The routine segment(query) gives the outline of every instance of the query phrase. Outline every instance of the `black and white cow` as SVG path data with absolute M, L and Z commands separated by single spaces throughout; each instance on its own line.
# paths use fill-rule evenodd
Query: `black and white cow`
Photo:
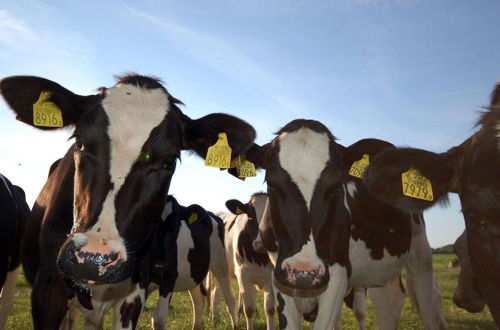
M 13 307 L 16 282 L 20 269 L 20 246 L 24 228 L 28 218 L 30 210 L 25 199 L 25 194 L 22 188 L 12 184 L 6 177 L 0 174 L 0 293 L 0 329 L 4 328 L 7 317 Z
M 390 204 L 401 209 L 422 211 L 446 199 L 449 191 L 459 195 L 464 216 L 467 235 L 467 246 L 476 287 L 489 308 L 497 327 L 500 327 L 500 283 L 498 276 L 500 269 L 500 179 L 499 171 L 500 161 L 500 84 L 497 84 L 492 93 L 490 103 L 478 122 L 479 130 L 460 144 L 442 153 L 438 153 L 410 148 L 399 148 L 382 153 L 372 162 L 367 171 L 367 187 L 381 199 Z M 428 181 L 433 192 L 433 200 L 417 199 L 403 194 L 402 175 L 411 169 L 416 170 Z M 414 187 L 417 193 L 422 189 Z
M 202 281 L 210 270 L 219 284 L 227 304 L 233 328 L 237 328 L 235 304 L 230 285 L 230 279 L 224 246 L 224 225 L 221 219 L 198 205 L 193 205 L 186 207 L 180 205 L 171 195 L 167 200 L 161 216 L 161 222 L 155 238 L 152 268 L 152 282 L 151 289 L 158 287 L 160 292 L 160 297 L 156 308 L 153 313 L 153 329 L 165 329 L 169 305 L 173 292 L 189 290 L 194 308 L 194 313 L 193 329 L 201 329 L 204 302 Z
M 252 195 L 249 202 L 245 204 L 237 200 L 233 199 L 226 202 L 226 206 L 233 213 L 224 213 L 219 215 L 223 220 L 225 224 L 225 243 L 230 273 L 237 278 L 239 289 L 239 298 L 245 314 L 247 327 L 249 330 L 253 329 L 253 324 L 256 308 L 256 298 L 257 288 L 262 289 L 264 293 L 264 308 L 268 330 L 274 329 L 274 319 L 275 305 L 271 279 L 272 267 L 268 255 L 265 253 L 255 251 L 253 244 L 258 235 L 259 225 L 267 199 L 267 194 L 263 193 L 257 193 Z
M 255 130 L 242 120 L 226 114 L 211 114 L 193 121 L 178 108 L 180 102 L 170 95 L 157 78 L 130 74 L 118 78 L 118 83 L 111 88 L 101 88 L 99 94 L 84 96 L 75 94 L 53 81 L 33 76 L 12 76 L 0 81 L 0 90 L 5 100 L 17 115 L 18 119 L 30 125 L 40 124 L 41 115 L 34 119 L 34 104 L 44 99 L 54 111 L 49 114 L 52 123 L 74 127 L 75 142 L 51 174 L 36 201 L 28 226 L 30 240 L 24 240 L 24 248 L 32 250 L 32 255 L 23 261 L 28 279 L 33 283 L 32 300 L 33 321 L 36 329 L 56 329 L 67 312 L 68 299 L 77 300 L 85 319 L 87 327 L 101 327 L 103 312 L 115 306 L 115 328 L 135 328 L 144 303 L 144 291 L 150 280 L 151 249 L 152 239 L 160 221 L 171 179 L 181 150 L 192 150 L 204 157 L 208 148 L 217 141 L 219 133 L 226 132 L 233 158 L 246 151 L 255 137 Z M 47 305 L 47 297 L 51 297 L 51 303 Z M 61 121 L 56 117 L 60 110 Z M 36 126 L 43 129 L 54 128 Z
M 375 139 L 362 140 L 347 148 L 338 144 L 328 129 L 319 122 L 310 120 L 295 120 L 283 127 L 273 141 L 261 147 L 256 145 L 246 153 L 247 159 L 266 170 L 269 204 L 262 221 L 268 225 L 261 232 L 262 239 L 274 265 L 273 277 L 278 307 L 280 329 L 299 329 L 302 316 L 315 315 L 314 329 L 332 329 L 339 316 L 343 297 L 351 287 L 371 287 L 382 286 L 389 280 L 396 277 L 404 266 L 408 265 L 409 275 L 415 282 L 417 305 L 425 327 L 429 329 L 445 328 L 439 295 L 435 294 L 431 259 L 419 257 L 417 246 L 423 244 L 425 229 L 422 215 L 404 212 L 384 204 L 366 191 L 362 180 L 348 175 L 351 165 L 366 155 L 372 157 L 382 150 L 393 147 L 389 143 Z

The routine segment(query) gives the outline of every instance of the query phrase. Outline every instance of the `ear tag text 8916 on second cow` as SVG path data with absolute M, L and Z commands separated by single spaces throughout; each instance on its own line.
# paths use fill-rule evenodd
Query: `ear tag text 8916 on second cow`
M 431 182 L 426 177 L 421 174 L 419 170 L 412 168 L 406 172 L 402 173 L 402 186 L 403 194 L 410 197 L 424 200 L 429 201 L 433 201 L 433 194 Z
M 63 122 L 61 109 L 54 103 L 50 101 L 51 93 L 50 91 L 41 91 L 39 98 L 33 105 L 33 123 L 35 126 L 52 127 L 63 127 Z
M 226 133 L 223 132 L 218 134 L 218 139 L 216 143 L 212 146 L 208 148 L 207 155 L 205 161 L 206 166 L 222 168 L 230 168 L 231 160 L 231 149 L 228 143 L 227 137 Z
M 353 162 L 353 163 L 349 171 L 349 175 L 362 179 L 364 178 L 364 175 L 365 171 L 369 164 L 369 155 L 367 154 L 363 154 L 362 158 L 357 161 Z
M 236 167 L 237 174 L 239 178 L 254 177 L 256 176 L 256 172 L 255 165 L 251 162 L 244 158 L 239 166 Z

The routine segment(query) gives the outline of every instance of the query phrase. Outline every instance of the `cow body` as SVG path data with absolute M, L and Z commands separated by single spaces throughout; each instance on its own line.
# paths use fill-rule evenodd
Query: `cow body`
M 8 315 L 11 310 L 13 305 L 16 282 L 20 267 L 20 244 L 26 222 L 30 211 L 25 199 L 24 191 L 19 187 L 13 184 L 4 176 L 0 173 L 0 272 L 0 329 L 3 329 Z
M 500 283 L 497 275 L 500 271 L 500 177 L 497 172 L 500 165 L 500 156 L 498 131 L 500 120 L 500 85 L 497 85 L 493 92 L 490 104 L 479 122 L 480 130 L 459 145 L 450 149 L 444 153 L 438 154 L 423 150 L 404 148 L 386 151 L 377 157 L 367 170 L 367 183 L 370 190 L 384 201 L 401 209 L 421 211 L 445 199 L 448 192 L 458 193 L 461 201 L 467 235 L 467 243 L 473 274 L 479 290 L 490 310 L 497 325 L 500 326 Z M 403 195 L 401 175 L 411 169 L 416 170 L 431 183 L 434 198 L 426 200 Z
M 75 143 L 52 172 L 37 199 L 27 226 L 28 233 L 23 241 L 23 264 L 29 281 L 33 283 L 32 302 L 33 321 L 36 329 L 57 329 L 68 311 L 68 299 L 79 306 L 89 327 L 101 327 L 104 311 L 115 306 L 115 328 L 135 328 L 145 300 L 144 292 L 150 281 L 153 236 L 159 225 L 170 183 L 181 150 L 192 150 L 204 158 L 208 148 L 216 142 L 220 133 L 225 133 L 232 151 L 232 159 L 248 149 L 256 134 L 251 126 L 239 119 L 226 114 L 211 114 L 193 121 L 178 108 L 181 102 L 172 97 L 157 78 L 130 74 L 118 78 L 118 83 L 110 88 L 101 88 L 99 94 L 84 96 L 75 94 L 54 82 L 43 78 L 28 76 L 16 76 L 3 79 L 0 83 L 0 90 L 5 100 L 16 113 L 18 119 L 30 125 L 49 130 L 66 126 L 74 126 Z M 52 297 L 50 307 L 46 303 L 47 297 Z
M 348 175 L 350 166 L 366 154 L 371 157 L 386 148 L 393 148 L 389 143 L 378 140 L 363 140 L 347 148 L 338 145 L 330 131 L 319 122 L 307 120 L 294 120 L 278 132 L 278 136 L 270 143 L 262 147 L 255 146 L 247 152 L 247 158 L 266 170 L 269 199 L 261 230 L 262 239 L 274 265 L 273 280 L 281 329 L 299 329 L 302 318 L 315 320 L 314 329 L 328 329 L 333 327 L 340 314 L 342 299 L 351 288 L 357 286 L 383 286 L 391 279 L 398 276 L 404 265 L 411 265 L 415 280 L 419 282 L 416 298 L 425 327 L 437 329 L 445 327 L 439 299 L 439 295 L 435 295 L 431 264 L 417 265 L 420 259 L 411 245 L 421 244 L 419 237 L 424 232 L 421 215 L 404 212 L 380 202 L 365 189 L 362 180 Z M 420 225 L 420 232 L 412 230 L 413 222 Z
M 173 292 L 189 290 L 194 308 L 194 316 L 193 329 L 201 329 L 204 298 L 202 294 L 202 282 L 209 270 L 214 275 L 221 287 L 227 304 L 233 327 L 237 328 L 235 304 L 230 285 L 230 280 L 224 247 L 224 227 L 221 219 L 197 205 L 186 207 L 180 206 L 173 197 L 169 197 L 161 217 L 162 222 L 156 237 L 155 250 L 152 266 L 152 283 L 149 289 L 159 288 L 160 296 L 157 306 L 153 314 L 153 329 L 165 329 L 169 305 Z
M 267 254 L 255 251 L 253 244 L 254 240 L 257 238 L 259 226 L 267 199 L 267 195 L 263 193 L 258 193 L 253 195 L 248 203 L 244 204 L 236 200 L 230 200 L 226 202 L 227 207 L 233 213 L 228 213 L 221 215 L 225 224 L 225 243 L 230 271 L 236 278 L 238 282 L 240 302 L 246 317 L 247 329 L 253 329 L 253 321 L 256 308 L 256 296 L 257 288 L 263 290 L 264 294 L 264 308 L 268 330 L 274 329 L 274 300 L 271 277 L 272 271 L 272 266 Z

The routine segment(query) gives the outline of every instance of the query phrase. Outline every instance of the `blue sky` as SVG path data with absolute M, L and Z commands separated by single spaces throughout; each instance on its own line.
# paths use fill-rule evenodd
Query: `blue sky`
M 482 106 L 487 105 L 492 87 L 500 77 L 500 2 L 491 0 L 343 0 L 167 1 L 66 1 L 0 0 L 0 77 L 19 74 L 39 75 L 54 80 L 78 94 L 94 94 L 97 87 L 114 85 L 113 75 L 129 71 L 157 75 L 164 80 L 170 93 L 185 103 L 184 112 L 194 119 L 215 111 L 234 114 L 250 122 L 258 132 L 257 143 L 267 143 L 279 128 L 295 118 L 315 119 L 324 123 L 344 146 L 363 138 L 374 137 L 386 140 L 400 146 L 412 146 L 440 152 L 460 143 L 475 131 L 474 125 Z M 49 165 L 66 151 L 70 130 L 42 132 L 17 122 L 2 101 L 0 105 L 0 171 L 26 190 L 31 205 L 45 180 Z M 204 167 L 201 160 L 184 153 L 170 190 L 184 204 L 198 203 L 211 210 L 224 210 L 224 201 L 232 197 L 246 201 L 252 192 L 265 189 L 262 172 L 255 178 L 241 182 L 215 169 Z M 429 240 L 434 247 L 452 243 L 464 227 L 457 196 L 452 196 L 451 206 L 446 209 L 434 208 L 426 213 Z

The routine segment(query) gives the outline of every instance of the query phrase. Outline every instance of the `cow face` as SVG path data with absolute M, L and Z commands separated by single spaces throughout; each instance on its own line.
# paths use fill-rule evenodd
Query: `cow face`
M 405 210 L 422 210 L 446 199 L 448 192 L 454 192 L 459 194 L 466 226 L 468 248 L 472 270 L 479 291 L 491 310 L 497 325 L 500 325 L 500 283 L 496 275 L 500 272 L 500 178 L 498 171 L 500 160 L 499 130 L 500 126 L 500 85 L 497 85 L 493 93 L 490 106 L 480 119 L 481 129 L 460 145 L 449 149 L 446 153 L 438 154 L 422 150 L 407 148 L 396 149 L 385 152 L 375 159 L 367 169 L 366 178 L 368 189 L 386 202 Z M 401 175 L 412 168 L 417 170 L 432 184 L 433 200 L 423 200 L 403 195 L 403 189 Z
M 318 122 L 309 120 L 295 120 L 288 124 L 277 133 L 277 137 L 270 143 L 262 147 L 254 146 L 247 154 L 248 159 L 266 170 L 266 180 L 268 188 L 270 216 L 273 234 L 277 248 L 277 258 L 274 270 L 274 276 L 278 285 L 298 290 L 314 290 L 324 288 L 329 280 L 329 266 L 336 262 L 345 265 L 347 251 L 348 237 L 345 233 L 349 216 L 344 205 L 342 181 L 343 171 L 341 149 L 328 129 Z
M 112 283 L 128 278 L 134 265 L 134 255 L 148 244 L 154 228 L 159 219 L 181 149 L 190 149 L 202 156 L 206 155 L 207 148 L 216 142 L 218 133 L 226 132 L 234 157 L 246 150 L 255 136 L 254 128 L 237 118 L 222 114 L 212 114 L 197 120 L 192 120 L 181 112 L 178 106 L 181 102 L 172 97 L 157 78 L 135 75 L 126 75 L 118 79 L 118 83 L 111 88 L 101 88 L 101 92 L 95 95 L 80 96 L 49 80 L 30 76 L 9 77 L 1 81 L 0 90 L 6 101 L 17 114 L 18 119 L 33 126 L 41 124 L 39 114 L 34 114 L 34 104 L 39 103 L 42 96 L 60 111 L 61 121 L 59 126 L 74 126 L 75 142 L 73 156 L 75 165 L 74 182 L 74 224 L 69 237 L 60 250 L 58 260 L 58 267 L 68 277 L 92 283 Z M 38 127 L 45 130 L 53 127 Z
M 255 251 L 261 253 L 265 253 L 266 251 L 264 248 L 258 229 L 261 222 L 268 197 L 266 193 L 256 193 L 251 196 L 250 202 L 244 204 L 238 200 L 234 199 L 226 201 L 226 206 L 233 214 L 237 215 L 246 214 L 249 221 L 253 221 L 256 223 L 251 225 L 251 228 L 256 228 L 255 233 L 252 229 L 252 237 L 248 238 L 252 240 L 252 246 Z

